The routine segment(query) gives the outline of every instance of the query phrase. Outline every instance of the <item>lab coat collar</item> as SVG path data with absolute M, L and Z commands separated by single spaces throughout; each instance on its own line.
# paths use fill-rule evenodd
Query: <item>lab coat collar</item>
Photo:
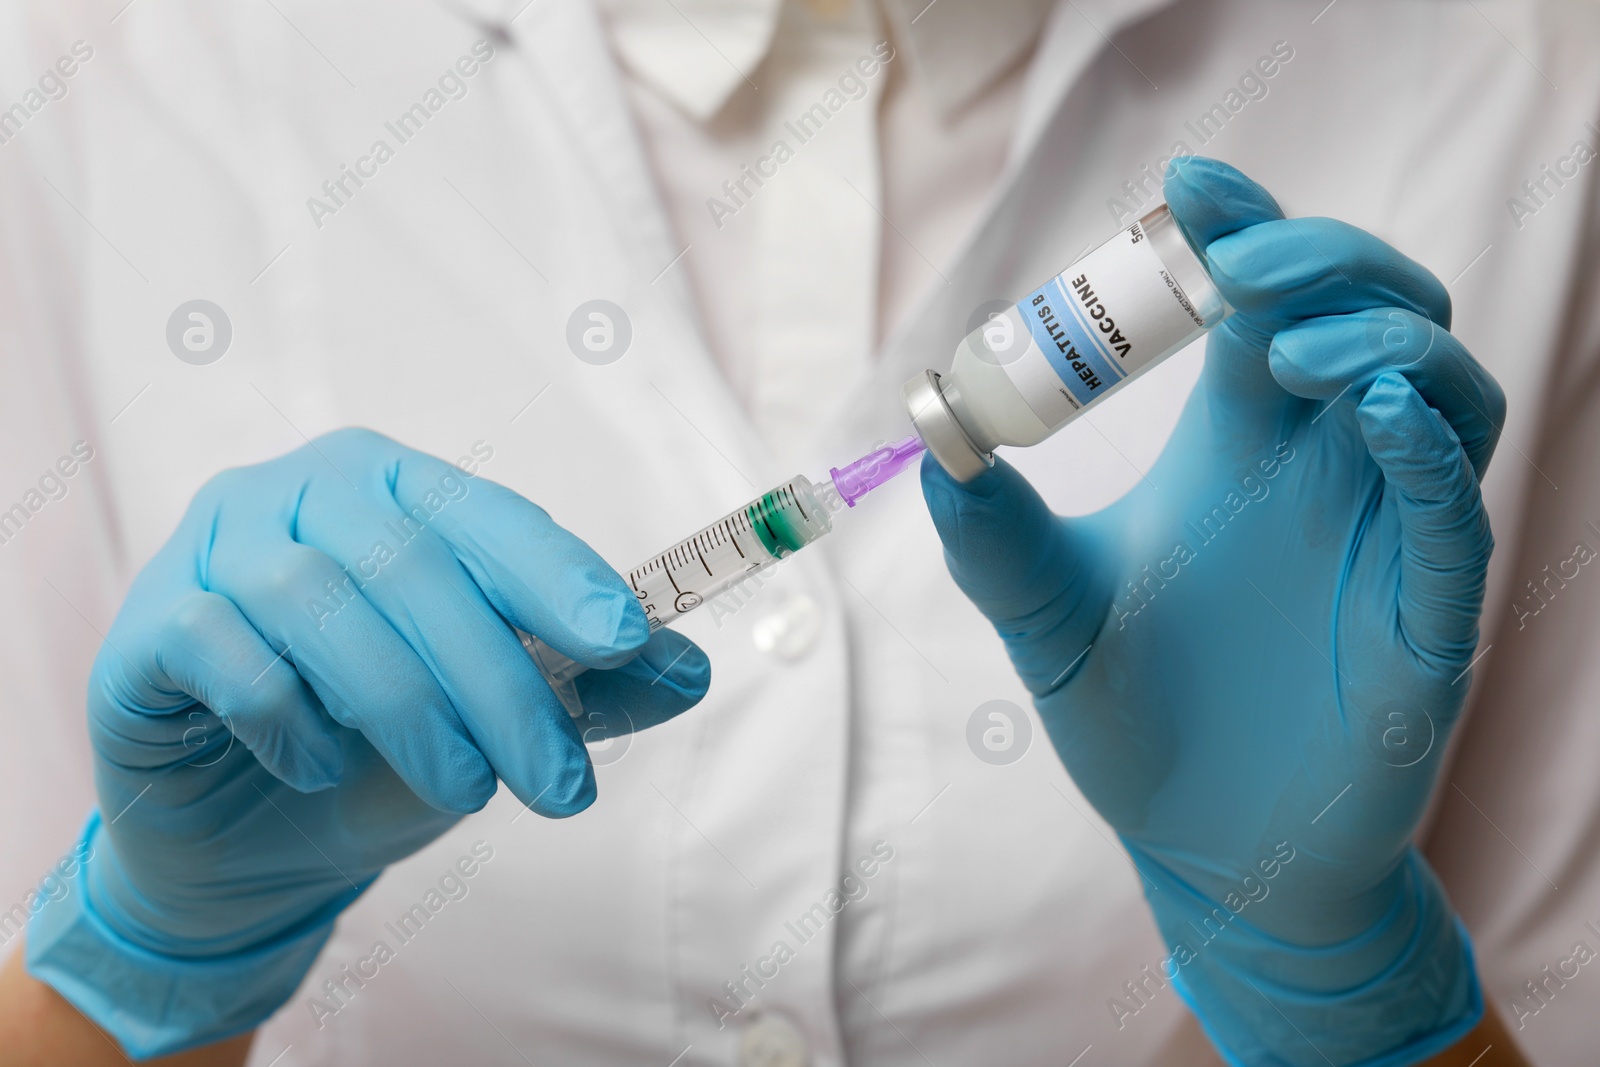
M 657 0 L 599 0 L 611 40 L 623 66 L 690 117 L 703 123 L 719 112 L 741 85 L 760 86 L 759 68 L 770 49 L 783 2 L 805 2 L 817 9 L 836 7 L 853 0 L 679 0 L 664 6 Z M 909 51 L 913 77 L 925 78 L 943 113 L 953 113 L 987 87 L 1026 50 L 1042 28 L 1056 0 L 881 0 L 882 10 L 892 24 L 893 38 Z
M 1026 79 L 1005 167 L 973 227 L 944 270 L 943 284 L 929 284 L 917 304 L 917 312 L 904 318 L 882 347 L 879 358 L 862 369 L 858 383 L 846 391 L 835 410 L 821 418 L 819 435 L 836 437 L 854 427 L 897 427 L 904 419 L 898 388 L 911 374 L 948 357 L 966 309 L 1002 290 L 994 280 L 1007 258 L 1004 247 L 996 247 L 995 234 L 1006 232 L 1022 207 L 1016 196 L 1017 178 L 1031 167 L 1054 117 L 1090 65 L 1119 32 L 1174 4 L 1175 0 L 1059 0 L 1042 28 Z
M 666 5 L 657 0 L 598 0 L 611 43 L 623 67 L 696 121 L 705 122 L 718 112 L 741 85 L 759 85 L 752 77 L 769 50 L 783 0 L 676 0 Z
M 669 294 L 686 317 L 693 320 L 691 297 L 682 273 L 665 270 L 684 251 L 675 247 L 671 229 L 623 91 L 621 79 L 609 53 L 593 0 L 514 0 L 520 7 L 505 24 L 510 44 L 530 60 L 528 68 L 551 101 L 569 137 L 581 151 L 610 207 L 618 233 L 634 254 L 636 270 L 656 279 L 652 286 Z M 504 11 L 502 0 L 476 0 Z
M 912 77 L 923 80 L 946 118 L 958 111 L 1009 69 L 1038 37 L 1057 0 L 881 0 L 896 41 L 905 43 Z
M 1015 123 L 1005 180 L 999 183 L 990 207 L 998 206 L 1018 169 L 1027 165 L 1046 126 L 1085 69 L 1105 47 L 1116 47 L 1112 38 L 1122 30 L 1153 16 L 1159 10 L 1173 5 L 1177 0 L 1059 0 L 1039 32 L 1039 43 L 1029 71 Z
M 483 32 L 484 36 L 499 44 L 510 40 L 513 22 L 529 5 L 523 2 L 513 3 L 508 0 L 435 0 L 439 7 L 458 16 L 471 25 Z
M 654 287 L 666 289 L 686 322 L 696 323 L 692 299 L 679 271 L 662 271 L 678 253 L 635 129 L 594 0 L 438 0 L 488 32 L 508 34 L 513 47 L 528 50 L 573 139 L 581 146 L 611 204 L 613 217 L 635 251 L 636 268 L 659 278 Z M 947 334 L 942 314 L 976 293 L 991 297 L 986 280 L 999 253 L 985 238 L 986 230 L 1016 209 L 1011 193 L 1018 174 L 1027 168 L 1064 97 L 1116 33 L 1176 0 L 1055 0 L 1042 29 L 1025 83 L 1006 167 L 978 221 L 945 272 L 951 282 L 923 293 L 920 312 L 904 321 L 837 408 L 819 418 L 819 432 L 837 434 L 842 425 L 893 426 L 899 386 L 912 369 L 921 369 Z M 726 428 L 760 453 L 759 437 L 743 419 Z M 970 0 L 940 0 L 915 23 L 920 28 L 944 4 L 968 4 Z M 709 369 L 712 359 L 701 342 L 698 362 Z M 695 9 L 714 0 L 691 0 Z M 738 410 L 731 399 L 725 409 Z

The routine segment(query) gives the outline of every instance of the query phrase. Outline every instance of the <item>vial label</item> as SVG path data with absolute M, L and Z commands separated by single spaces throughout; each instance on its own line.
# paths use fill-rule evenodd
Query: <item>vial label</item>
M 1024 352 L 1003 365 L 1031 409 L 1047 426 L 1055 427 L 1111 391 L 1115 386 L 1202 334 L 1208 325 L 1157 254 L 1140 225 L 1135 223 L 1017 303 L 1015 312 L 1026 326 L 1030 341 Z

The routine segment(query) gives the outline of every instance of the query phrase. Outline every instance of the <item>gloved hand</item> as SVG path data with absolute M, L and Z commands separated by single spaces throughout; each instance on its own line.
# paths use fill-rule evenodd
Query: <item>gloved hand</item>
M 1190 158 L 1166 178 L 1167 200 L 1237 313 L 1209 335 L 1203 379 L 1149 479 L 1110 509 L 1078 521 L 1058 518 L 1005 462 L 963 487 L 926 460 L 924 490 L 955 580 L 997 627 L 1067 770 L 1129 849 L 1172 957 L 1161 964 L 1231 1063 L 1253 1065 L 1410 1064 L 1450 1045 L 1474 1026 L 1483 1009 L 1467 938 L 1412 840 L 1467 690 L 1492 539 L 1478 488 L 1505 415 L 1501 389 L 1449 333 L 1449 295 L 1432 274 L 1366 233 L 1329 219 L 1286 220 L 1266 191 L 1223 163 Z
M 85 831 L 92 852 L 79 891 L 42 909 L 29 927 L 27 966 L 138 1057 L 169 1053 L 251 1029 L 291 996 L 342 912 L 392 862 L 421 848 L 494 795 L 497 778 L 537 814 L 564 818 L 590 805 L 595 777 L 578 729 L 520 647 L 512 623 L 593 669 L 577 683 L 586 708 L 598 715 L 589 738 L 660 723 L 699 701 L 709 682 L 708 660 L 686 638 L 664 629 L 653 635 L 632 591 L 593 551 L 516 493 L 367 431 L 345 429 L 269 463 L 223 472 L 200 491 L 174 535 L 137 577 L 98 657 L 90 679 L 88 710 L 100 805 Z

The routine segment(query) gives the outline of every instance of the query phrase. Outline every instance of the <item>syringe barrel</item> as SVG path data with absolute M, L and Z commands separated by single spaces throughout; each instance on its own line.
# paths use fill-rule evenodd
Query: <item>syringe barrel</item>
M 827 534 L 832 528 L 830 509 L 809 479 L 798 475 L 639 565 L 625 576 L 646 614 L 652 632 Z M 521 643 L 565 707 L 575 718 L 583 714 L 575 682 L 587 669 L 530 634 L 517 630 Z

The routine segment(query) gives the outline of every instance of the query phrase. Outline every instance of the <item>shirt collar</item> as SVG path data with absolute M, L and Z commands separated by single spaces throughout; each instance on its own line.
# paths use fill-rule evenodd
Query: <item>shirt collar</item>
M 754 73 L 770 49 L 782 2 L 802 3 L 808 0 L 672 0 L 598 0 L 612 44 L 626 69 L 695 120 L 704 122 L 718 113 L 740 86 L 760 82 Z M 910 52 L 911 77 L 925 80 L 946 115 L 957 110 L 995 80 L 1038 36 L 1056 0 L 883 0 L 878 0 L 881 11 L 892 21 L 895 40 Z

